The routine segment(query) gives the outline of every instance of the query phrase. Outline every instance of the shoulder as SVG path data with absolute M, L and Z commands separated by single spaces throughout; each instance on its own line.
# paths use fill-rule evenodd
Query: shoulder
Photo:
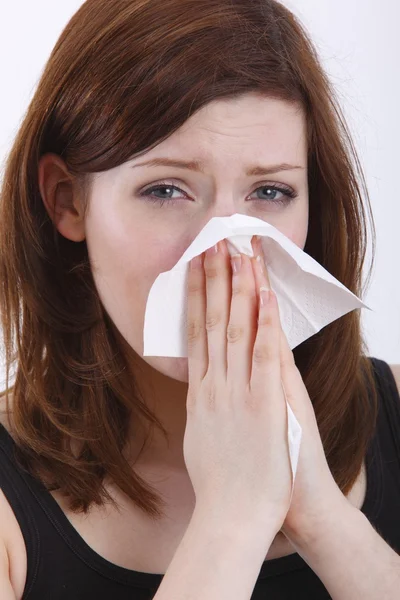
M 6 595 L 5 598 L 22 598 L 25 586 L 27 571 L 27 556 L 24 538 L 15 514 L 4 492 L 0 486 L 0 588 L 3 590 L 2 586 L 7 585 L 11 586 L 10 595 Z M 5 398 L 3 395 L 0 399 L 0 422 L 6 430 L 10 432 L 9 420 L 7 416 Z M 4 583 L 4 572 L 7 573 L 6 583 Z
M 5 546 L 2 540 L 0 538 L 0 583 L 2 591 L 2 597 L 6 600 L 15 600 L 16 598 L 15 592 L 12 586 L 12 583 L 10 579 L 10 570 L 9 559 L 7 551 Z
M 0 487 L 0 587 L 4 592 L 4 586 L 10 586 L 9 594 L 3 598 L 13 598 L 18 599 L 22 598 L 26 582 L 27 572 L 27 552 L 23 535 L 16 517 L 2 489 Z
M 399 394 L 400 396 L 400 364 L 396 364 L 392 365 L 388 365 L 390 368 L 392 372 L 397 388 Z
M 5 496 L 0 488 L 0 524 L 1 528 L 0 543 L 0 586 L 3 591 L 5 586 L 9 586 L 9 595 L 6 594 L 5 598 L 22 598 L 25 586 L 27 571 L 27 556 L 25 542 L 20 528 L 14 513 Z
M 400 364 L 397 364 L 393 365 L 389 365 L 392 371 L 394 378 L 396 382 L 399 393 L 400 395 Z

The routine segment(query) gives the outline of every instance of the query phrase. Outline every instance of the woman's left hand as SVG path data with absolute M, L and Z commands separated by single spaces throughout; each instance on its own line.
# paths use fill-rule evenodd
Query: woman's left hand
M 293 353 L 288 344 L 285 334 L 281 328 L 280 354 L 281 378 L 287 400 L 302 428 L 302 435 L 298 462 L 291 504 L 285 520 L 281 530 L 289 540 L 295 542 L 309 537 L 310 533 L 324 523 L 324 519 L 334 511 L 339 512 L 349 506 L 349 502 L 336 483 L 327 462 L 314 411 L 310 398 L 300 373 L 295 363 Z M 257 254 L 261 254 L 261 259 L 268 281 L 268 274 L 264 262 L 260 243 L 258 240 L 254 246 Z
M 283 330 L 281 330 L 281 342 L 280 346 L 281 362 L 281 377 L 287 400 L 302 428 L 302 436 L 299 456 L 292 498 L 289 510 L 281 530 L 289 540 L 295 541 L 303 538 L 307 540 L 311 532 L 324 524 L 324 519 L 334 513 L 338 514 L 344 508 L 348 507 L 348 501 L 338 486 L 332 474 L 327 462 L 314 411 L 310 398 L 300 373 L 295 363 L 293 353 L 290 348 Z

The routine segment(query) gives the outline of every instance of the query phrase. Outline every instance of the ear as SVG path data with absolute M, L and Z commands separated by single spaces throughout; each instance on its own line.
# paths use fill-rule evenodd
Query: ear
M 39 186 L 42 200 L 50 217 L 60 234 L 72 241 L 79 242 L 85 240 L 85 228 L 82 193 L 78 187 L 75 179 L 69 172 L 65 162 L 56 154 L 48 153 L 41 157 L 38 168 L 38 172 Z

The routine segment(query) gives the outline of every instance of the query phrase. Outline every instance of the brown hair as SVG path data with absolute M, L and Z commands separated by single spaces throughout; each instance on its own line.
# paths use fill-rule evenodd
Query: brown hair
M 369 198 L 359 160 L 330 82 L 323 71 L 309 36 L 294 15 L 276 0 L 87 0 L 67 24 L 50 56 L 8 158 L 1 193 L 0 220 L 0 307 L 6 354 L 6 387 L 13 390 L 12 425 L 21 461 L 30 472 L 69 496 L 71 510 L 84 510 L 109 498 L 103 482 L 107 476 L 149 516 L 161 516 L 162 499 L 131 468 L 123 454 L 128 438 L 127 424 L 133 414 L 143 417 L 149 425 L 162 427 L 138 394 L 126 357 L 130 350 L 102 307 L 91 273 L 86 242 L 71 242 L 58 233 L 44 206 L 38 186 L 38 164 L 40 157 L 49 152 L 60 155 L 89 198 L 91 173 L 111 169 L 166 139 L 200 108 L 217 98 L 230 98 L 252 91 L 301 105 L 307 121 L 310 219 L 305 250 L 356 295 L 361 296 L 362 270 L 366 254 L 367 222 L 362 196 L 363 189 L 375 237 Z M 376 423 L 377 399 L 370 362 L 361 336 L 359 311 L 353 311 L 329 325 L 293 351 L 313 404 L 329 466 L 340 489 L 347 494 L 358 474 Z M 15 387 L 9 388 L 9 371 L 16 366 Z M 80 442 L 80 453 L 73 452 L 75 443 Z

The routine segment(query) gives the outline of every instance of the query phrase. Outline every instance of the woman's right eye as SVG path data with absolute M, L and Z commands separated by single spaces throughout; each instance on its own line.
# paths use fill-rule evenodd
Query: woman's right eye
M 177 190 L 186 196 L 186 194 L 181 189 L 174 185 L 167 183 L 162 183 L 162 182 L 158 184 L 146 189 L 140 193 L 140 197 L 146 197 L 151 201 L 160 204 L 161 206 L 166 202 L 173 204 L 178 198 L 173 198 L 169 195 L 166 197 L 159 197 L 154 195 L 154 191 L 161 190 L 161 193 L 170 194 L 173 190 Z

